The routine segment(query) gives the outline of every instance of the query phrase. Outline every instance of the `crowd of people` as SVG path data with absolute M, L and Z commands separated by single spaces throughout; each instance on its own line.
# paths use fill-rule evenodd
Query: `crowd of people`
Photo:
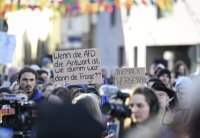
M 113 70 L 108 78 L 108 72 L 106 69 L 102 69 L 103 84 L 96 84 L 60 85 L 54 82 L 53 79 L 52 61 L 48 58 L 43 58 L 41 66 L 35 65 L 28 66 L 21 68 L 16 68 L 12 67 L 5 69 L 4 73 L 1 77 L 0 98 L 1 114 L 0 123 L 0 137 L 4 138 L 19 137 L 42 138 L 69 137 L 70 138 L 114 138 L 118 137 L 133 138 L 196 138 L 200 137 L 198 129 L 200 117 L 199 118 L 200 111 L 198 107 L 199 102 L 198 95 L 199 84 L 198 75 L 189 75 L 185 64 L 181 63 L 177 64 L 175 70 L 171 71 L 163 64 L 152 64 L 150 71 L 146 72 L 144 80 L 145 84 L 135 87 L 127 94 L 131 95 L 124 101 L 117 100 L 109 96 L 107 102 L 111 102 L 124 105 L 131 111 L 130 116 L 124 116 L 120 118 L 113 117 L 111 114 L 102 114 L 102 96 L 99 91 L 100 87 L 104 85 L 114 85 L 115 74 Z M 26 96 L 27 101 L 34 101 L 37 113 L 34 122 L 29 131 L 25 126 L 23 129 L 14 129 L 10 126 L 4 125 L 10 115 L 6 115 L 2 113 L 3 106 L 7 104 L 11 105 L 13 101 L 7 103 L 3 102 L 5 97 L 8 95 L 19 95 L 20 93 Z M 107 126 L 108 122 L 116 123 L 118 127 L 115 133 L 107 133 L 108 129 Z M 24 134 L 16 135 L 17 130 L 26 133 Z M 123 127 L 119 127 L 119 120 L 124 119 L 120 123 L 123 123 Z M 117 108 L 114 110 L 120 110 L 117 112 L 123 112 L 123 110 Z M 118 134 L 122 131 L 118 129 L 123 129 L 123 134 L 123 135 Z M 24 121 L 24 125 L 26 126 L 28 122 Z

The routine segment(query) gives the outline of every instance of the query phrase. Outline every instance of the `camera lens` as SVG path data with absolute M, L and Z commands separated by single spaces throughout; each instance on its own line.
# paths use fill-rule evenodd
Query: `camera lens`
M 102 113 L 105 114 L 110 114 L 111 110 L 111 104 L 107 102 L 105 102 L 102 106 Z
M 107 102 L 103 104 L 102 107 L 102 113 L 108 115 L 110 115 L 114 117 L 121 118 L 125 118 L 131 116 L 131 110 L 125 105 L 121 104 L 109 103 Z

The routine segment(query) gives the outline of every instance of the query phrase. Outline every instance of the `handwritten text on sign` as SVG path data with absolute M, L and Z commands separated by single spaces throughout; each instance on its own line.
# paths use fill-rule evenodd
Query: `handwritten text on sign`
M 137 84 L 141 84 L 144 83 L 145 75 L 145 68 L 120 68 L 115 70 L 116 75 L 115 76 L 115 85 L 119 87 L 120 88 L 131 88 L 135 85 Z
M 70 84 L 90 84 L 95 83 L 99 84 L 102 83 L 102 77 L 100 59 L 99 52 L 97 48 L 93 48 L 95 49 L 80 49 L 74 50 L 60 51 L 56 51 L 53 56 L 54 74 L 54 81 L 58 83 L 62 84 L 65 82 L 69 83 Z

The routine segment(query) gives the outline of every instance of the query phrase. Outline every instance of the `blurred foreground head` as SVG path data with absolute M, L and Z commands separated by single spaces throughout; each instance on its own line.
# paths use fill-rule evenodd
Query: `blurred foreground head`
M 38 117 L 36 131 L 37 129 L 37 138 L 101 138 L 103 130 L 104 130 L 102 126 L 97 120 L 93 118 L 89 112 L 85 109 L 85 107 L 79 104 L 73 105 L 69 104 L 65 103 L 67 104 L 60 105 L 56 104 L 48 105 L 44 106 L 39 112 Z
M 97 121 L 102 122 L 101 111 L 100 107 L 101 101 L 98 96 L 92 93 L 85 93 L 81 94 L 75 98 L 73 99 L 72 103 L 75 104 L 80 104 L 85 106 L 88 111 Z
M 192 101 L 191 97 L 193 92 L 192 91 L 192 81 L 189 77 L 183 76 L 179 77 L 176 81 L 175 88 L 176 88 L 176 92 L 179 103 L 179 108 L 188 108 L 190 105 L 191 99 Z

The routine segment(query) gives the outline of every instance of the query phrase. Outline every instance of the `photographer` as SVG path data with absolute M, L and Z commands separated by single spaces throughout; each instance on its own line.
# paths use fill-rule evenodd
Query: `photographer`
M 107 128 L 103 135 L 104 137 L 105 138 L 114 138 L 119 137 L 117 138 L 122 138 L 124 134 L 124 119 L 131 116 L 131 111 L 128 106 L 124 105 L 126 100 L 129 96 L 129 94 L 125 92 L 122 92 L 118 87 L 111 85 L 103 84 L 99 89 L 100 94 L 102 98 L 102 113 L 108 116 L 103 116 L 104 124 Z
M 13 129 L 14 131 L 14 138 L 36 138 L 36 133 L 34 129 L 34 125 L 36 114 L 37 107 L 38 107 L 46 100 L 40 91 L 36 89 L 37 79 L 37 75 L 36 71 L 30 68 L 26 67 L 22 69 L 21 69 L 19 73 L 18 74 L 17 82 L 19 85 L 19 90 L 23 90 L 28 96 L 28 101 L 25 102 L 18 99 L 18 97 L 19 96 L 11 95 L 7 97 L 9 99 L 5 99 L 8 104 L 11 108 L 11 109 L 15 110 L 15 114 L 5 116 L 3 119 L 2 124 L 3 127 L 8 127 Z
M 0 124 L 1 128 L 4 132 L 2 133 L 7 133 L 9 134 L 9 138 L 13 137 L 14 138 L 27 138 L 34 137 L 35 133 L 33 128 L 35 117 L 35 104 L 36 106 L 35 102 L 31 101 L 28 101 L 28 97 L 27 93 L 22 90 L 18 90 L 14 92 L 11 92 L 10 89 L 6 88 L 0 88 L 0 99 L 1 97 L 0 104 L 0 116 L 1 116 L 0 120 Z M 4 137 L 5 136 L 0 134 L 0 137 Z

